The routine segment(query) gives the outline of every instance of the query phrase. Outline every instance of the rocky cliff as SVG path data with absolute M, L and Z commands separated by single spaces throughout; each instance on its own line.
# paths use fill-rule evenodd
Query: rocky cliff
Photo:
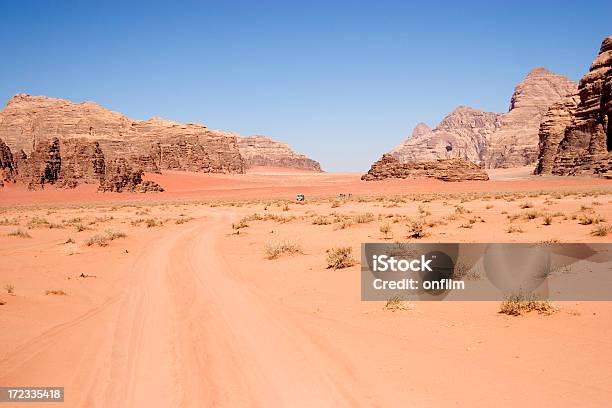
M 548 112 L 546 119 L 540 128 L 540 151 L 536 174 L 550 173 L 560 175 L 594 174 L 612 179 L 612 35 L 603 40 L 599 53 L 590 67 L 589 71 L 580 81 L 577 92 L 564 100 L 563 106 L 554 105 Z
M 237 137 L 239 150 L 244 160 L 247 167 L 263 166 L 268 167 L 281 167 L 318 172 L 322 171 L 319 163 L 309 158 L 304 155 L 295 153 L 287 144 L 276 141 L 268 137 L 260 135 L 256 135 L 248 137 Z
M 9 147 L 0 139 L 0 187 L 4 186 L 4 182 L 14 182 L 16 178 L 16 165 L 11 151 Z
M 0 114 L 0 136 L 14 152 L 22 150 L 28 155 L 36 149 L 37 144 L 57 137 L 61 139 L 83 139 L 98 142 L 100 148 L 107 159 L 125 158 L 131 166 L 148 171 L 157 171 L 167 169 L 230 173 L 244 173 L 244 164 L 239 152 L 235 136 L 210 130 L 204 126 L 196 124 L 182 124 L 157 118 L 142 121 L 132 120 L 119 113 L 108 110 L 92 102 L 74 103 L 60 99 L 20 94 L 13 97 Z
M 435 129 L 430 129 L 424 124 L 418 124 L 411 136 L 389 152 L 402 163 L 443 158 L 458 158 L 481 164 L 487 168 L 510 167 L 522 166 L 535 163 L 537 159 L 538 145 L 538 131 L 541 120 L 551 105 L 576 90 L 576 85 L 566 77 L 555 74 L 543 68 L 536 68 L 529 73 L 526 78 L 517 85 L 511 98 L 509 111 L 505 113 L 486 112 L 468 107 L 461 106 L 445 117 Z
M 412 162 L 402 163 L 397 158 L 390 154 L 384 154 L 382 158 L 373 164 L 369 172 L 360 178 L 367 181 L 380 180 L 391 178 L 414 178 L 421 177 L 434 178 L 446 181 L 488 180 L 489 178 L 486 172 L 478 165 L 472 162 L 458 158 L 444 159 L 437 159 L 429 161 Z

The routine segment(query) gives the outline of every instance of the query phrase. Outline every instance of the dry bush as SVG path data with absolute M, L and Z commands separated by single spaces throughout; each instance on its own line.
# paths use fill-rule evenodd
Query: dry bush
M 21 238 L 31 238 L 31 235 L 26 231 L 22 229 L 15 229 L 17 230 L 13 230 L 6 235 L 11 236 L 13 236 Z
M 418 207 L 418 211 L 421 216 L 430 216 L 431 214 L 431 213 L 427 207 L 420 205 Z
M 526 209 L 531 208 L 533 207 L 533 203 L 528 201 L 523 203 L 520 206 L 521 209 Z
M 292 241 L 288 240 L 284 240 L 277 242 L 270 242 L 266 243 L 265 248 L 265 252 L 267 259 L 275 259 L 284 254 L 292 254 L 303 253 L 300 245 Z
M 422 238 L 426 236 L 426 234 L 424 230 L 424 223 L 420 220 L 413 220 L 407 225 L 408 227 L 407 236 L 410 238 Z
M 178 218 L 175 220 L 175 224 L 183 224 L 191 221 L 195 219 L 194 217 L 188 216 L 180 216 L 180 218 Z
M 389 223 L 390 222 L 385 222 L 379 227 L 379 231 L 384 235 L 385 239 L 388 239 L 392 234 L 392 229 Z
M 472 212 L 468 210 L 464 207 L 460 205 L 456 205 L 455 208 L 455 213 L 458 214 L 462 214 L 469 213 Z
M 534 209 L 532 210 L 530 210 L 523 213 L 524 218 L 528 220 L 532 220 L 538 218 L 541 214 L 540 212 Z
M 499 313 L 515 316 L 518 316 L 532 311 L 536 311 L 541 314 L 549 315 L 553 313 L 557 310 L 549 301 L 536 300 L 533 295 L 529 296 L 519 293 L 508 297 L 501 303 Z
M 37 216 L 35 216 L 27 223 L 27 227 L 31 229 L 34 228 L 38 228 L 47 227 L 50 225 L 49 221 L 44 218 L 41 218 Z
M 111 229 L 106 229 L 103 233 L 95 235 L 90 238 L 86 241 L 86 245 L 89 246 L 95 245 L 102 246 L 108 246 L 110 242 L 114 240 L 119 238 L 123 238 L 127 236 L 124 232 L 118 231 Z
M 317 217 L 313 219 L 312 224 L 315 225 L 327 225 L 331 224 L 331 222 L 327 217 L 323 216 L 317 216 Z
M 596 236 L 607 236 L 610 231 L 612 231 L 612 227 L 606 225 L 600 224 L 599 224 L 591 231 L 591 235 Z
M 400 296 L 396 295 L 388 300 L 382 310 L 388 310 L 393 312 L 398 311 L 404 311 L 413 309 L 414 307 L 410 302 L 403 300 Z
M 335 200 L 331 202 L 331 208 L 336 208 L 340 207 L 341 203 L 339 201 Z
M 282 207 L 282 211 L 289 211 L 290 209 L 289 205 L 287 204 L 286 204 Z
M 20 225 L 20 223 L 18 219 L 17 218 L 9 219 L 5 217 L 4 219 L 0 220 L 0 226 L 13 226 Z
M 6 283 L 4 287 L 4 288 L 8 294 L 13 294 L 15 289 L 14 285 L 10 283 Z
M 605 219 L 598 215 L 588 216 L 590 215 L 583 214 L 578 218 L 579 220 L 579 224 L 584 225 L 598 224 L 601 222 L 605 221 Z
M 45 293 L 47 295 L 55 295 L 64 296 L 68 294 L 63 290 L 59 289 L 58 289 L 55 289 L 51 290 L 46 290 Z
M 507 233 L 522 233 L 524 232 L 522 228 L 518 226 L 514 225 L 510 225 L 506 230 Z
M 337 248 L 332 248 L 327 250 L 327 269 L 340 269 L 353 266 L 357 263 L 352 254 L 352 247 L 339 247 Z
M 147 227 L 147 228 L 158 227 L 163 226 L 163 222 L 154 218 L 150 218 L 146 220 L 145 219 L 145 223 Z
M 358 224 L 368 223 L 373 221 L 374 217 L 373 213 L 369 212 L 368 212 L 356 215 L 353 217 L 353 221 Z
M 552 224 L 553 220 L 553 216 L 549 214 L 545 214 L 543 217 L 543 225 L 544 225 L 548 226 Z

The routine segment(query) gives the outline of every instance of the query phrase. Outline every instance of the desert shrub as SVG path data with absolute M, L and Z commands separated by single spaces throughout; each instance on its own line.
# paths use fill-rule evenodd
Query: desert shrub
M 535 299 L 534 295 L 527 296 L 521 293 L 518 294 L 510 295 L 501 303 L 499 313 L 515 316 L 518 316 L 532 311 L 536 311 L 541 314 L 549 315 L 555 312 L 556 310 L 549 301 L 545 300 L 545 301 Z
M 384 310 L 388 310 L 393 312 L 398 311 L 403 311 L 412 309 L 412 305 L 408 302 L 404 300 L 399 296 L 396 295 L 388 300 L 383 308 Z
M 525 209 L 532 208 L 533 206 L 532 202 L 527 201 L 527 202 L 522 203 L 520 206 L 521 209 Z
M 175 224 L 183 224 L 191 221 L 196 218 L 188 216 L 181 216 L 175 220 Z
M 315 225 L 327 225 L 331 224 L 331 222 L 327 217 L 323 216 L 317 216 L 317 217 L 313 219 L 312 224 Z
M 246 217 L 242 219 L 237 223 L 232 224 L 232 229 L 240 230 L 239 229 L 250 227 L 247 221 L 247 219 Z
M 348 267 L 355 265 L 356 262 L 352 254 L 352 247 L 340 247 L 336 248 L 332 248 L 327 250 L 327 269 L 340 269 Z
M 331 202 L 331 208 L 336 208 L 340 207 L 341 203 L 339 201 L 335 200 Z
M 353 219 L 355 223 L 359 224 L 368 223 L 374 220 L 374 216 L 371 212 L 368 212 L 360 214 L 354 216 Z
M 103 233 L 97 234 L 93 236 L 86 241 L 86 245 L 89 246 L 95 245 L 102 246 L 107 246 L 112 241 L 119 238 L 123 238 L 127 236 L 124 232 L 118 231 L 111 229 L 106 229 Z
M 472 211 L 470 211 L 464 207 L 460 205 L 456 205 L 455 208 L 455 213 L 458 214 L 462 214 L 469 213 Z
M 18 219 L 17 218 L 9 219 L 5 217 L 4 219 L 0 220 L 0 226 L 6 226 L 15 225 L 19 225 L 20 223 Z
M 265 248 L 265 252 L 267 259 L 275 259 L 284 254 L 291 254 L 302 253 L 302 250 L 299 244 L 289 240 L 284 240 L 277 242 L 270 242 L 266 243 Z
M 150 218 L 146 220 L 145 219 L 145 223 L 147 227 L 148 228 L 156 227 L 160 226 L 163 226 L 163 222 L 154 218 Z
M 579 224 L 584 225 L 598 224 L 603 221 L 605 221 L 603 218 L 598 215 L 594 215 L 592 216 L 584 214 L 582 214 L 578 219 Z
M 22 229 L 11 230 L 7 235 L 9 236 L 13 236 L 21 238 L 31 238 L 31 235 L 26 231 Z
M 13 294 L 15 289 L 14 285 L 10 283 L 6 283 L 4 286 L 4 288 L 8 294 Z
M 600 224 L 599 224 L 591 231 L 591 235 L 596 236 L 607 236 L 608 234 L 612 229 L 612 227 L 606 225 Z
M 428 216 L 432 214 L 431 213 L 428 208 L 424 207 L 426 206 L 419 205 L 418 207 L 418 211 L 420 215 L 424 216 Z
M 27 223 L 28 228 L 36 228 L 47 227 L 50 225 L 49 221 L 44 218 L 41 218 L 37 216 L 35 216 Z
M 286 204 L 282 207 L 282 211 L 289 211 L 290 209 L 289 205 L 287 204 Z
M 51 290 L 46 290 L 45 293 L 47 295 L 55 295 L 64 296 L 68 294 L 63 290 L 59 289 L 58 289 L 55 289 Z
M 523 216 L 528 220 L 532 220 L 537 218 L 540 216 L 540 212 L 536 210 L 530 210 L 525 212 L 524 212 Z
M 410 238 L 421 238 L 425 237 L 424 224 L 421 220 L 413 220 L 409 222 L 408 227 L 407 236 Z
M 553 220 L 553 216 L 549 214 L 545 214 L 543 217 L 543 225 L 547 225 L 545 226 L 551 225 Z
M 387 238 L 391 235 L 392 231 L 391 227 L 389 223 L 390 222 L 385 222 L 379 227 L 379 231 Z
M 507 233 L 520 233 L 524 232 L 522 228 L 518 226 L 514 225 L 510 225 L 506 230 Z

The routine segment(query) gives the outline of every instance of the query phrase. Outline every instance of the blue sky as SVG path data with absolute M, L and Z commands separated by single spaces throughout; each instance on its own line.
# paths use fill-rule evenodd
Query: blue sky
M 73 1 L 0 1 L 0 37 L 3 47 L 0 69 L 0 99 L 3 103 L 16 93 L 45 95 L 77 101 L 91 100 L 136 119 L 159 116 L 178 121 L 203 123 L 211 128 L 229 130 L 246 135 L 260 133 L 289 143 L 298 151 L 320 161 L 327 171 L 362 171 L 386 151 L 409 135 L 413 126 L 422 121 L 433 126 L 458 104 L 493 111 L 506 111 L 513 88 L 533 67 L 542 66 L 578 80 L 587 70 L 604 36 L 612 34 L 612 1 L 569 2 L 557 1 L 501 2 L 487 1 L 437 2 L 381 1 L 347 2 L 325 1 L 236 2 L 228 1 L 200 2 L 77 2 Z

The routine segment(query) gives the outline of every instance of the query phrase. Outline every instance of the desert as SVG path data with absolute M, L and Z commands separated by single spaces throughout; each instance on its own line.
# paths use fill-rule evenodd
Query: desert
M 27 1 L 0 4 L 0 31 L 7 59 L 0 67 L 0 277 L 0 406 L 125 407 L 607 407 L 612 399 L 612 38 L 608 30 L 611 5 L 594 0 L 582 7 L 511 3 L 393 2 L 351 4 L 347 2 L 191 3 L 35 3 Z
M 0 217 L 0 254 L 3 260 L 0 326 L 11 329 L 1 331 L 0 383 L 10 386 L 26 383 L 65 385 L 68 406 L 110 406 L 123 405 L 188 406 L 203 401 L 211 405 L 392 405 L 401 398 L 424 407 L 457 403 L 483 407 L 503 394 L 507 404 L 580 404 L 586 389 L 594 405 L 606 405 L 612 386 L 610 344 L 612 313 L 609 302 L 553 302 L 553 313 L 530 312 L 517 317 L 500 313 L 500 302 L 362 302 L 359 296 L 358 250 L 361 242 L 609 242 L 612 190 L 609 181 L 594 179 L 553 179 L 552 190 L 543 190 L 539 180 L 498 180 L 494 194 L 480 181 L 470 185 L 471 192 L 455 191 L 455 183 L 438 182 L 449 189 L 434 193 L 429 184 L 413 194 L 394 184 L 342 198 L 324 193 L 329 182 L 338 191 L 361 191 L 355 185 L 371 188 L 359 175 L 335 177 L 322 174 L 303 204 L 293 200 L 297 176 L 256 174 L 264 192 L 276 188 L 279 199 L 254 198 L 241 187 L 241 175 L 233 175 L 235 186 L 206 201 L 168 190 L 138 199 L 122 193 L 96 193 L 104 198 L 88 201 L 69 196 L 66 203 L 58 200 L 67 190 L 35 192 L 56 200 L 52 203 L 27 202 L 27 191 L 14 191 L 21 203 L 2 206 Z M 329 250 L 350 248 L 335 269 L 329 267 Z M 481 374 L 488 378 L 488 387 L 478 393 L 463 394 L 463 388 L 481 386 Z M 216 175 L 197 175 L 218 189 Z M 561 387 L 566 392 L 551 395 L 544 390 Z M 464 376 L 465 366 L 478 375 Z M 287 182 L 288 187 L 264 187 Z M 14 193 L 4 190 L 3 200 Z M 550 369 L 560 363 L 562 371 Z

